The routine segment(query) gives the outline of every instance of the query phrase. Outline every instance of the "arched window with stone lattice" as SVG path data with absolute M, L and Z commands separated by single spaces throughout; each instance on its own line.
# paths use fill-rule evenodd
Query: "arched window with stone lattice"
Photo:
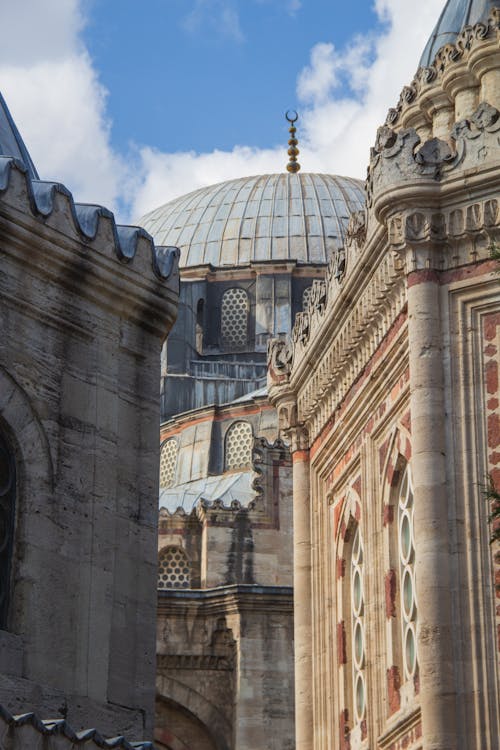
M 185 589 L 190 588 L 191 578 L 191 571 L 189 561 L 183 549 L 178 546 L 167 546 L 161 550 L 159 554 L 158 573 L 158 589 Z
M 342 509 L 340 517 L 335 523 L 336 529 L 336 589 L 335 606 L 337 621 L 336 676 L 334 689 L 339 715 L 339 726 L 342 742 L 353 748 L 360 748 L 367 738 L 368 695 L 367 672 L 367 659 L 370 646 L 367 632 L 366 611 L 367 592 L 366 583 L 366 563 L 362 519 L 361 500 L 354 488 L 350 487 L 347 491 L 345 498 L 338 501 Z
M 170 438 L 163 443 L 160 454 L 160 489 L 166 489 L 172 487 L 175 483 L 175 477 L 177 462 L 177 453 L 178 451 L 176 438 Z
M 16 483 L 16 470 L 13 452 L 4 436 L 0 432 L 0 628 L 7 628 L 9 601 L 15 515 Z
M 415 570 L 414 513 L 414 505 L 411 472 L 409 464 L 396 447 L 388 462 L 390 472 L 387 477 L 389 493 L 389 502 L 384 512 L 385 520 L 386 550 L 384 554 L 386 560 L 385 585 L 387 636 L 387 699 L 390 716 L 413 699 L 418 689 L 418 656 L 416 634 L 417 629 L 418 611 Z
M 248 324 L 249 302 L 248 296 L 245 290 L 237 287 L 225 291 L 222 297 L 221 306 L 221 323 L 220 327 L 221 335 L 221 348 L 227 351 L 240 351 L 248 348 Z
M 306 287 L 302 295 L 302 311 L 304 312 L 308 312 L 309 310 L 311 300 L 312 292 L 312 285 Z
M 232 470 L 252 468 L 253 433 L 251 424 L 245 421 L 238 421 L 233 423 L 227 431 L 225 439 L 225 470 Z
M 414 505 L 413 492 L 410 468 L 406 465 L 398 487 L 397 530 L 398 563 L 399 579 L 399 601 L 401 640 L 401 650 L 403 666 L 403 677 L 405 681 L 414 680 L 418 667 L 416 632 L 418 608 L 415 581 L 415 559 L 414 526 L 413 518 L 414 512 Z

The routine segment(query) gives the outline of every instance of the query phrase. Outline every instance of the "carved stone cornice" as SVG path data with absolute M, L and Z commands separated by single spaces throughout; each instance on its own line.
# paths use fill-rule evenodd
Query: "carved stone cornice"
M 431 269 L 444 270 L 489 258 L 490 246 L 500 238 L 500 198 L 488 199 L 442 209 L 432 209 L 404 210 L 390 217 L 388 221 L 388 241 L 391 248 L 401 254 L 406 274 L 416 270 Z
M 500 8 L 493 8 L 486 23 L 479 23 L 473 26 L 468 25 L 463 28 L 454 44 L 446 44 L 439 50 L 431 66 L 418 69 L 410 85 L 403 88 L 397 106 L 389 110 L 385 124 L 392 128 L 406 128 L 416 119 L 415 110 L 420 109 L 424 120 L 430 116 L 424 103 L 434 102 L 442 90 L 446 92 L 452 105 L 457 92 L 466 86 L 477 87 L 480 82 L 480 74 L 496 65 L 495 60 L 499 48 Z
M 484 101 L 470 118 L 456 123 L 451 130 L 451 144 L 437 138 L 431 138 L 422 144 L 417 132 L 411 128 L 397 132 L 386 126 L 379 128 L 376 143 L 372 151 L 367 180 L 367 206 L 373 209 L 377 218 L 382 220 L 384 212 L 390 209 L 394 196 L 394 191 L 413 184 L 416 191 L 420 191 L 425 182 L 427 192 L 438 195 L 442 184 L 456 174 L 472 168 L 477 172 L 490 170 L 493 164 L 500 164 L 500 111 Z
M 339 405 L 367 364 L 399 313 L 404 307 L 406 299 L 406 288 L 402 265 L 397 254 L 390 250 L 381 260 L 365 287 L 351 303 L 349 312 L 341 323 L 336 324 L 331 310 L 323 324 L 324 333 L 320 330 L 315 336 L 317 358 L 315 366 L 299 391 L 297 399 L 297 417 L 300 423 L 308 423 L 313 439 Z M 307 350 L 302 354 L 307 358 Z

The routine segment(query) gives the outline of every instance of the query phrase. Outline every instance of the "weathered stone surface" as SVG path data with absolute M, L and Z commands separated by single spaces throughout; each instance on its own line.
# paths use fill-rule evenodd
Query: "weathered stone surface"
M 145 232 L 117 228 L 109 211 L 74 206 L 70 193 L 61 187 L 43 190 L 43 182 L 35 190 L 20 166 L 0 158 L 0 210 L 0 429 L 16 462 L 16 512 L 8 614 L 5 633 L 0 633 L 0 703 L 13 713 L 35 711 L 41 716 L 66 717 L 78 728 L 97 725 L 107 736 L 125 732 L 137 739 L 152 733 L 155 665 L 154 642 L 157 513 L 156 502 L 158 465 L 157 434 L 159 419 L 158 381 L 161 344 L 175 317 L 178 283 L 176 250 L 160 256 Z M 44 219 L 37 213 L 43 199 Z

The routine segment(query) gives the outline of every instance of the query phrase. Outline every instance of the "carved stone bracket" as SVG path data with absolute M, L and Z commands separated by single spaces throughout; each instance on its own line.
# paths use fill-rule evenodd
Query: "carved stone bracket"
M 308 450 L 310 446 L 309 439 L 309 433 L 306 426 L 298 421 L 297 403 L 294 399 L 281 402 L 277 407 L 278 413 L 278 420 L 280 433 L 290 446 L 291 453 L 300 450 Z
M 371 152 L 371 157 L 367 180 L 367 200 L 369 208 L 373 205 L 378 195 L 409 182 L 417 182 L 422 179 L 442 180 L 459 167 L 466 169 L 500 161 L 500 111 L 484 101 L 469 120 L 463 120 L 455 124 L 450 134 L 452 145 L 437 138 L 433 138 L 420 145 L 421 141 L 415 130 L 411 128 L 397 132 L 386 126 L 379 128 L 375 145 Z
M 267 354 L 268 376 L 271 382 L 284 382 L 289 378 L 293 363 L 293 345 L 288 336 L 283 336 L 274 338 L 268 340 Z

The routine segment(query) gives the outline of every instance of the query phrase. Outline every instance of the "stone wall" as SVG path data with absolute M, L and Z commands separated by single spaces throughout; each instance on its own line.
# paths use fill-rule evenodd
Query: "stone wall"
M 78 206 L 64 187 L 47 183 L 31 183 L 18 162 L 0 158 L 0 326 L 0 431 L 16 466 L 15 516 L 8 611 L 4 630 L 0 631 L 0 702 L 12 713 L 35 711 L 40 715 L 67 718 L 76 728 L 97 724 L 105 734 L 125 733 L 136 738 L 152 734 L 155 660 L 154 643 L 158 474 L 159 370 L 161 345 L 175 317 L 178 291 L 177 251 L 157 249 L 142 230 L 116 226 L 111 213 L 98 207 Z

